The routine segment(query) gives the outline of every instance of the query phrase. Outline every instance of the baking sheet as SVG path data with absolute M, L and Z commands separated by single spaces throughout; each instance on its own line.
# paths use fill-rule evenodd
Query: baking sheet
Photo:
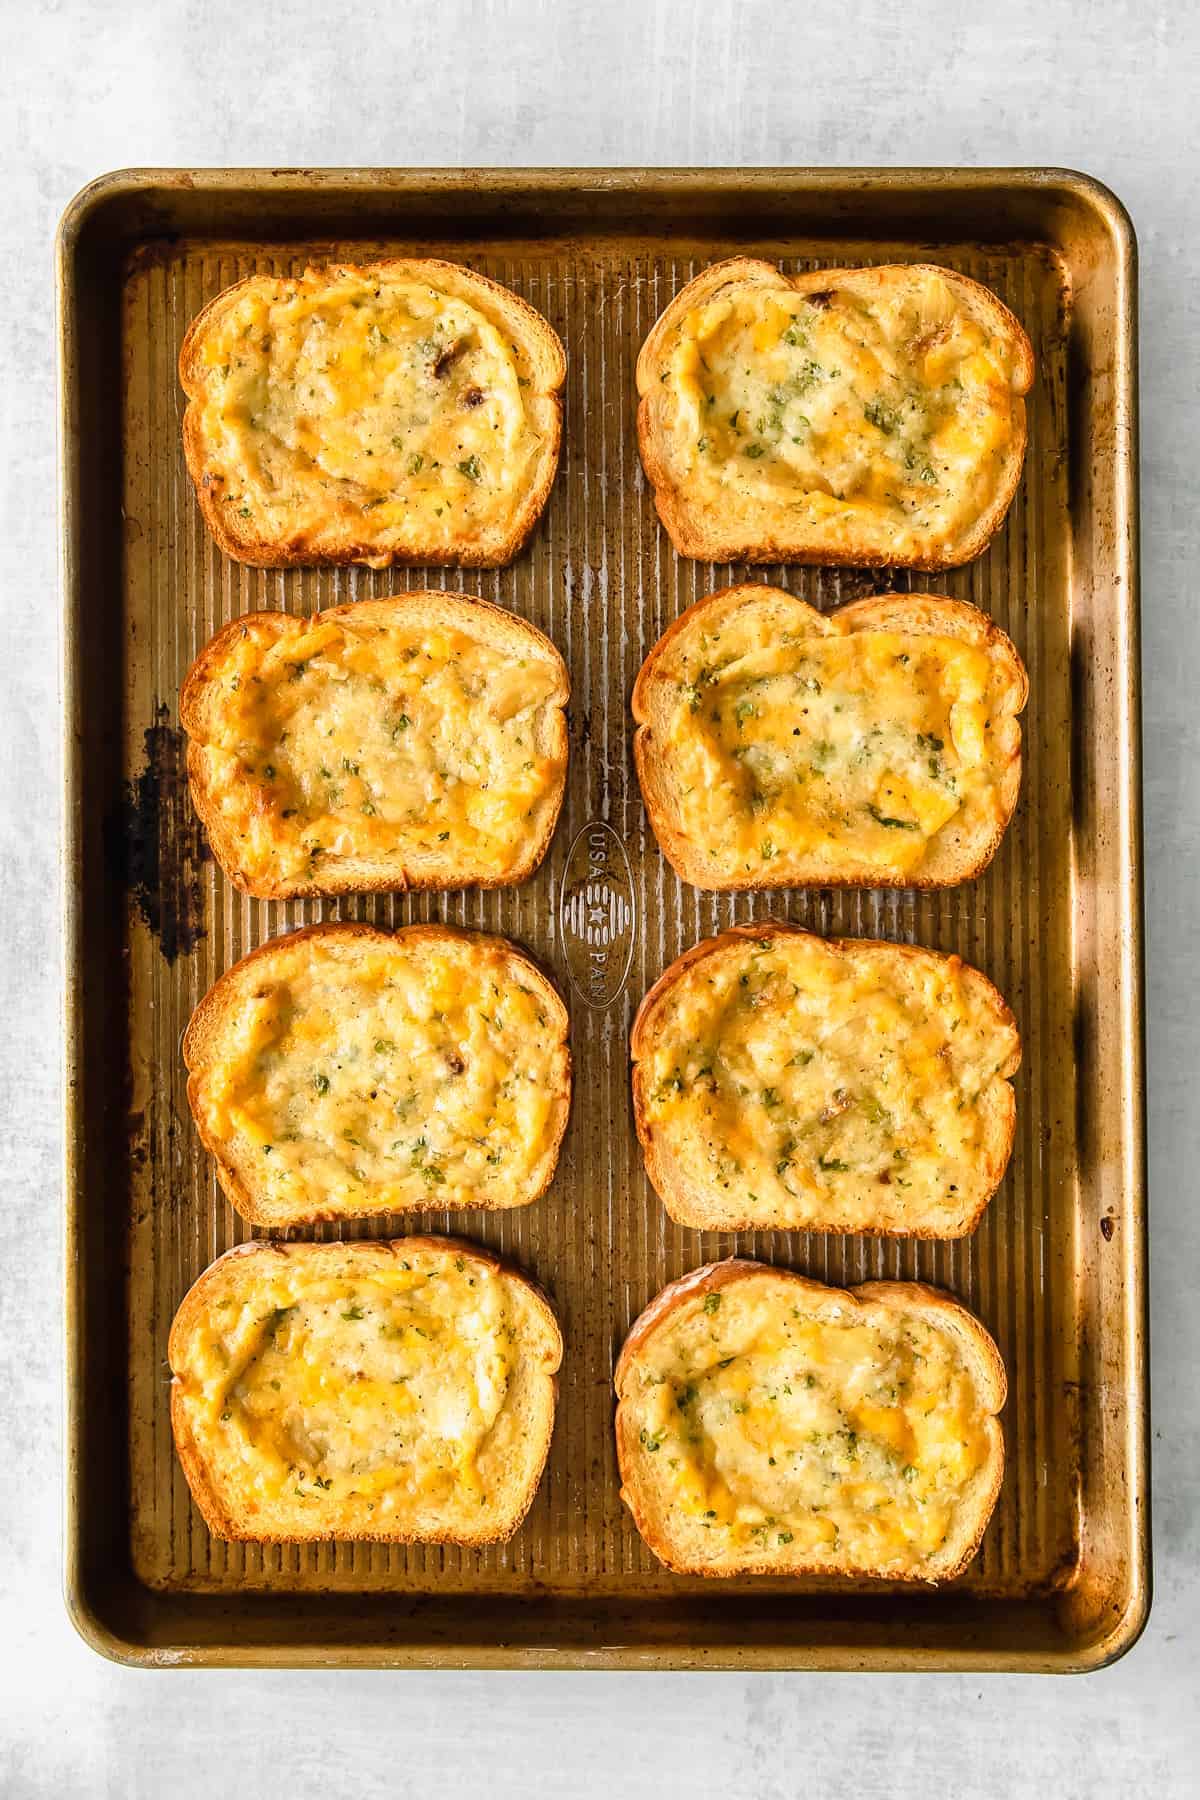
M 135 1661 L 654 1666 L 1084 1667 L 1112 1657 L 1136 1637 L 1148 1603 L 1132 235 L 1117 203 L 1085 178 L 1034 172 L 158 172 L 109 177 L 74 203 L 60 237 L 68 808 L 68 1598 L 81 1629 L 104 1652 Z M 342 1229 L 347 1236 L 448 1229 L 490 1245 L 538 1277 L 555 1300 L 566 1340 L 557 1429 L 544 1482 L 524 1527 L 502 1546 L 223 1545 L 205 1530 L 173 1455 L 167 1410 L 166 1336 L 178 1300 L 210 1260 L 250 1233 L 223 1198 L 188 1116 L 179 1038 L 195 1003 L 224 968 L 267 936 L 324 918 L 435 919 L 500 932 L 528 946 L 557 979 L 571 1007 L 576 1102 L 555 1183 L 539 1204 L 508 1215 L 429 1213 Z M 611 1367 L 629 1323 L 661 1286 L 699 1263 L 734 1251 L 780 1261 L 830 1283 L 914 1276 L 948 1287 L 985 1319 L 1009 1368 L 1006 1482 L 979 1555 L 962 1580 L 936 1593 L 817 1581 L 702 1583 L 661 1569 L 620 1507 L 612 1432 Z M 659 528 L 636 454 L 634 364 L 643 336 L 673 292 L 708 262 L 747 249 L 791 268 L 934 259 L 990 285 L 1026 324 L 1038 361 L 1025 477 L 1004 529 L 978 562 L 943 576 L 685 563 Z M 1030 669 L 1023 799 L 994 864 L 977 882 L 939 894 L 809 891 L 716 897 L 680 884 L 655 847 L 633 774 L 628 696 L 645 651 L 686 604 L 745 575 L 791 589 L 825 609 L 865 593 L 919 587 L 972 599 L 1009 631 Z M 643 1176 L 629 1102 L 627 1033 L 641 995 L 676 954 L 730 924 L 768 917 L 955 951 L 990 975 L 1015 1009 L 1024 1043 L 1014 1161 L 974 1238 L 944 1245 L 782 1233 L 697 1234 L 670 1221 Z M 558 330 L 568 353 L 563 464 L 532 547 L 502 572 L 246 569 L 219 556 L 203 528 L 182 460 L 176 355 L 189 319 L 221 288 L 251 271 L 298 272 L 310 258 L 403 253 L 459 259 L 522 293 Z M 541 871 L 518 890 L 280 903 L 242 897 L 212 863 L 186 796 L 177 688 L 196 650 L 231 616 L 266 607 L 298 613 L 423 585 L 482 595 L 527 617 L 557 642 L 571 669 L 570 768 L 563 816 Z

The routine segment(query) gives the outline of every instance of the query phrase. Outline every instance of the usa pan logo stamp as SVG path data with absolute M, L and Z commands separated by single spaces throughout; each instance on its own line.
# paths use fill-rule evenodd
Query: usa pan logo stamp
M 636 921 L 631 870 L 624 846 L 612 827 L 602 820 L 592 820 L 578 832 L 570 848 L 560 897 L 559 928 L 564 959 L 575 991 L 589 1006 L 602 1009 L 614 1003 L 624 988 L 632 960 Z

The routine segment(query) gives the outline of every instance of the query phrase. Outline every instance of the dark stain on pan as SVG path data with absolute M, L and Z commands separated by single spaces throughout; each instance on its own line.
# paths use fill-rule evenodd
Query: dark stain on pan
M 144 731 L 145 764 L 135 781 L 126 784 L 121 807 L 109 822 L 105 848 L 114 878 L 128 893 L 168 963 L 192 953 L 205 934 L 202 869 L 210 854 L 200 823 L 192 808 L 187 787 L 185 733 L 173 724 L 165 702 L 157 707 L 153 724 Z

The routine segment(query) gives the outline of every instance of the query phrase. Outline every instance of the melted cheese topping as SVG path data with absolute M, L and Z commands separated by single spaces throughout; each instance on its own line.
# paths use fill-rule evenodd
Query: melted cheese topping
M 712 1536 L 702 1555 L 735 1556 L 742 1567 L 775 1563 L 832 1564 L 895 1574 L 914 1571 L 943 1546 L 970 1485 L 989 1459 L 988 1416 L 956 1336 L 925 1317 L 867 1304 L 813 1306 L 796 1285 L 767 1276 L 742 1280 L 685 1302 L 638 1352 L 632 1398 L 647 1481 L 660 1507 Z
M 423 280 L 379 269 L 310 270 L 297 280 L 257 277 L 214 317 L 203 335 L 199 427 L 207 477 L 217 476 L 235 534 L 286 548 L 292 540 L 333 551 L 347 534 L 382 562 L 407 551 L 458 550 L 487 533 L 506 532 L 529 498 L 530 471 L 543 439 L 527 402 L 533 374 L 528 356 L 480 289 L 477 304 Z
M 562 1006 L 506 950 L 448 936 L 431 939 L 419 929 L 414 936 L 376 943 L 316 938 L 278 944 L 221 1040 L 218 1058 L 198 1072 L 194 1103 L 207 1134 L 264 1200 L 272 1220 L 448 1207 L 508 1207 L 532 1200 L 556 1152 L 569 1069 Z
M 533 819 L 562 787 L 565 769 L 560 707 L 567 691 L 563 671 L 549 644 L 513 654 L 440 620 L 430 629 L 411 617 L 391 626 L 318 619 L 311 624 L 288 618 L 236 638 L 210 677 L 216 692 L 203 702 L 205 784 L 220 811 L 221 837 L 232 843 L 237 867 L 249 880 L 317 886 L 347 862 L 398 864 L 400 872 L 459 886 L 475 880 L 503 880 L 526 861 Z
M 897 881 L 918 871 L 941 834 L 966 835 L 984 848 L 1008 819 L 1001 787 L 1018 734 L 1003 710 L 1012 700 L 1012 673 L 977 644 L 932 633 L 840 630 L 835 617 L 828 629 L 780 630 L 769 602 L 744 604 L 714 627 L 682 633 L 665 667 L 677 690 L 660 748 L 675 809 L 670 823 L 709 864 L 714 878 L 756 877 L 766 884 L 786 884 L 799 864 L 812 881 L 864 867 Z
M 936 554 L 964 535 L 995 504 L 1006 477 L 1006 461 L 1024 426 L 1012 339 L 993 335 L 942 273 L 919 268 L 878 286 L 850 281 L 826 291 L 801 294 L 785 283 L 737 283 L 686 313 L 667 337 L 663 389 L 672 478 L 694 506 L 750 502 L 779 520 L 779 535 L 848 541 L 901 559 Z
M 311 1247 L 317 1255 L 262 1267 L 255 1257 L 235 1262 L 188 1338 L 179 1378 L 193 1436 L 204 1445 L 211 1480 L 227 1503 L 275 1526 L 311 1535 L 352 1524 L 380 1527 L 435 1517 L 449 1508 L 482 1507 L 520 1439 L 511 1404 L 520 1351 L 512 1295 L 503 1275 L 474 1257 L 423 1248 L 374 1266 L 336 1257 L 341 1247 Z
M 655 1011 L 648 1049 L 636 1067 L 647 1127 L 679 1170 L 679 1182 L 699 1191 L 706 1216 L 790 1228 L 923 1230 L 953 1236 L 967 1228 L 999 1178 L 995 1132 L 987 1130 L 998 1078 L 1014 1071 L 1018 1042 L 1015 1027 L 968 992 L 958 960 L 923 952 L 898 957 L 891 946 L 860 943 L 841 948 L 800 933 L 720 944 L 672 985 Z M 687 1208 L 675 1194 L 666 1197 L 674 1215 L 688 1221 Z

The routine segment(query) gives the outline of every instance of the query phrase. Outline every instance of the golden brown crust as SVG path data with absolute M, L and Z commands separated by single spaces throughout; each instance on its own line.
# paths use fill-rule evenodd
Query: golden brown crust
M 338 944 L 369 943 L 383 946 L 464 942 L 478 945 L 482 951 L 500 954 L 530 982 L 544 1002 L 556 1044 L 561 1044 L 564 1060 L 564 1080 L 555 1100 L 549 1146 L 530 1192 L 516 1204 L 529 1205 L 541 1198 L 553 1179 L 569 1115 L 572 1085 L 568 1011 L 557 989 L 529 954 L 508 940 L 489 934 L 436 924 L 414 924 L 389 932 L 365 923 L 340 921 L 316 924 L 270 939 L 246 954 L 219 978 L 199 1002 L 183 1035 L 182 1054 L 188 1072 L 187 1097 L 201 1142 L 214 1159 L 219 1183 L 238 1214 L 254 1227 L 303 1226 L 364 1216 L 337 1206 L 308 1208 L 281 1221 L 264 1215 L 258 1194 L 245 1182 L 223 1143 L 208 1131 L 199 1102 L 201 1080 L 229 1012 L 240 1003 L 248 973 L 280 951 L 312 939 Z M 468 1211 L 509 1210 L 508 1205 L 486 1198 L 476 1198 Z
M 661 1005 L 684 976 L 698 963 L 742 940 L 758 941 L 785 936 L 810 938 L 833 950 L 880 949 L 892 953 L 898 962 L 921 962 L 931 959 L 955 967 L 960 981 L 972 991 L 977 1004 L 991 1012 L 1001 1028 L 1011 1028 L 1016 1038 L 1016 1021 L 1010 1007 L 988 977 L 955 955 L 946 956 L 922 947 L 868 939 L 823 937 L 787 922 L 769 920 L 733 927 L 688 949 L 670 965 L 647 992 L 635 1017 L 630 1039 L 634 1120 L 649 1180 L 672 1218 L 693 1229 L 728 1231 L 790 1228 L 753 1215 L 735 1216 L 719 1212 L 706 1192 L 687 1181 L 649 1115 L 643 1059 L 653 1048 Z M 877 1224 L 857 1224 L 852 1231 L 879 1237 L 931 1239 L 969 1236 L 977 1227 L 1008 1166 L 1015 1138 L 1016 1103 L 1011 1081 L 1021 1063 L 1019 1037 L 1012 1057 L 997 1071 L 985 1116 L 991 1133 L 983 1165 L 983 1190 L 974 1210 L 956 1231 L 950 1234 L 922 1225 L 898 1228 Z M 802 1228 L 815 1233 L 846 1235 L 846 1227 L 812 1220 Z
M 648 817 L 662 852 L 681 879 L 707 891 L 765 890 L 797 886 L 936 889 L 976 878 L 993 860 L 1017 806 L 1022 772 L 1020 729 L 1016 722 L 1028 699 L 1028 677 L 1023 661 L 1009 637 L 979 609 L 964 601 L 926 593 L 884 594 L 848 603 L 825 616 L 799 597 L 755 583 L 739 583 L 704 597 L 690 605 L 669 627 L 648 654 L 635 681 L 631 706 L 635 723 L 634 758 Z M 1002 818 L 987 838 L 950 845 L 950 856 L 938 858 L 932 843 L 923 866 L 909 873 L 890 871 L 868 863 L 848 863 L 836 872 L 814 861 L 806 872 L 801 859 L 780 858 L 777 868 L 716 878 L 706 867 L 704 856 L 674 823 L 675 807 L 654 733 L 665 736 L 670 682 L 663 670 L 679 638 L 698 624 L 745 603 L 762 604 L 764 599 L 786 605 L 822 631 L 835 621 L 852 630 L 886 630 L 957 637 L 980 647 L 1002 670 L 1005 703 L 1001 717 L 1014 726 L 1014 738 L 998 789 Z
M 178 357 L 179 379 L 189 402 L 184 414 L 182 436 L 185 460 L 204 520 L 220 551 L 249 566 L 275 568 L 366 563 L 376 567 L 403 566 L 499 568 L 511 562 L 527 544 L 544 509 L 556 475 L 561 445 L 562 421 L 561 391 L 567 371 L 562 343 L 547 321 L 520 296 L 465 266 L 438 259 L 393 258 L 364 264 L 330 263 L 320 270 L 328 276 L 373 274 L 429 281 L 466 297 L 484 300 L 498 311 L 513 336 L 526 350 L 538 378 L 532 399 L 547 402 L 547 425 L 527 499 L 509 531 L 492 543 L 446 547 L 432 542 L 413 550 L 380 555 L 379 547 L 349 538 L 335 550 L 315 552 L 302 533 L 287 543 L 270 542 L 241 527 L 220 502 L 224 479 L 209 467 L 200 428 L 201 350 L 205 332 L 243 290 L 265 279 L 257 275 L 242 278 L 209 301 L 188 326 Z
M 522 649 L 552 663 L 559 679 L 555 692 L 546 703 L 551 720 L 549 754 L 559 767 L 556 781 L 537 808 L 520 862 L 509 873 L 494 877 L 470 876 L 460 882 L 424 872 L 418 867 L 381 870 L 374 859 L 345 859 L 335 870 L 325 866 L 321 877 L 254 877 L 241 866 L 236 836 L 224 819 L 218 794 L 205 765 L 203 741 L 211 686 L 232 646 L 247 633 L 262 639 L 264 646 L 298 623 L 293 615 L 258 611 L 227 622 L 198 654 L 180 689 L 180 723 L 189 737 L 187 765 L 191 798 L 221 869 L 241 891 L 257 898 L 276 899 L 369 892 L 444 891 L 462 886 L 485 888 L 515 885 L 527 880 L 540 864 L 552 839 L 565 791 L 568 754 L 568 737 L 565 710 L 570 691 L 566 666 L 555 644 L 531 623 L 484 599 L 423 589 L 369 601 L 352 602 L 318 612 L 304 622 L 307 629 L 334 622 L 399 625 L 409 612 L 440 619 L 467 633 L 482 630 L 489 642 L 517 653 Z
M 682 1305 L 752 1276 L 769 1275 L 815 1304 L 875 1305 L 934 1317 L 956 1336 L 971 1364 L 981 1404 L 989 1416 L 989 1459 L 966 1519 L 942 1565 L 931 1573 L 855 1566 L 844 1571 L 848 1577 L 938 1584 L 958 1577 L 975 1556 L 998 1497 L 1004 1474 L 1004 1441 L 998 1418 L 1007 1398 L 1007 1377 L 999 1349 L 982 1323 L 948 1292 L 917 1281 L 871 1282 L 849 1289 L 832 1288 L 790 1270 L 744 1258 L 733 1257 L 697 1268 L 662 1290 L 634 1321 L 619 1354 L 613 1378 L 617 1402 L 615 1430 L 622 1499 L 644 1541 L 659 1560 L 675 1573 L 725 1579 L 742 1574 L 790 1578 L 839 1572 L 828 1563 L 755 1562 L 752 1572 L 728 1560 L 698 1560 L 678 1548 L 669 1537 L 669 1521 L 655 1504 L 641 1473 L 649 1461 L 641 1447 L 628 1387 L 640 1352 Z
M 666 335 L 687 313 L 724 286 L 742 282 L 778 287 L 782 282 L 801 295 L 868 276 L 886 279 L 934 271 L 958 290 L 1012 342 L 1014 355 L 1014 393 L 1024 395 L 1033 383 L 1034 363 L 1031 343 L 1019 321 L 991 290 L 967 277 L 935 265 L 881 265 L 871 269 L 827 268 L 789 276 L 775 265 L 757 258 L 735 257 L 709 266 L 679 291 L 655 323 L 640 350 L 637 365 L 637 433 L 643 467 L 654 492 L 657 513 L 679 555 L 705 561 L 878 568 L 905 567 L 932 573 L 960 566 L 980 555 L 1002 524 L 1020 481 L 1027 439 L 1027 423 L 1021 406 L 996 499 L 952 553 L 936 552 L 923 557 L 884 554 L 865 547 L 840 549 L 836 556 L 782 530 L 759 529 L 753 533 L 696 512 L 672 473 L 657 405 Z
M 326 1541 L 452 1542 L 469 1548 L 508 1540 L 524 1520 L 540 1485 L 552 1439 L 563 1345 L 560 1327 L 547 1295 L 537 1282 L 484 1247 L 460 1238 L 422 1234 L 398 1239 L 326 1246 L 300 1241 L 248 1241 L 226 1251 L 197 1278 L 180 1303 L 168 1337 L 168 1361 L 171 1369 L 170 1416 L 176 1451 L 193 1499 L 211 1533 L 224 1540 L 275 1544 Z M 501 1523 L 485 1519 L 472 1534 L 443 1531 L 416 1534 L 398 1526 L 367 1531 L 348 1529 L 299 1536 L 253 1530 L 226 1507 L 211 1478 L 210 1469 L 194 1436 L 183 1400 L 180 1372 L 188 1338 L 203 1321 L 209 1293 L 231 1261 L 264 1256 L 284 1263 L 306 1257 L 315 1250 L 343 1250 L 364 1261 L 400 1260 L 420 1250 L 443 1251 L 498 1273 L 525 1294 L 545 1335 L 545 1372 L 549 1385 L 548 1415 L 530 1466 L 529 1483 Z

